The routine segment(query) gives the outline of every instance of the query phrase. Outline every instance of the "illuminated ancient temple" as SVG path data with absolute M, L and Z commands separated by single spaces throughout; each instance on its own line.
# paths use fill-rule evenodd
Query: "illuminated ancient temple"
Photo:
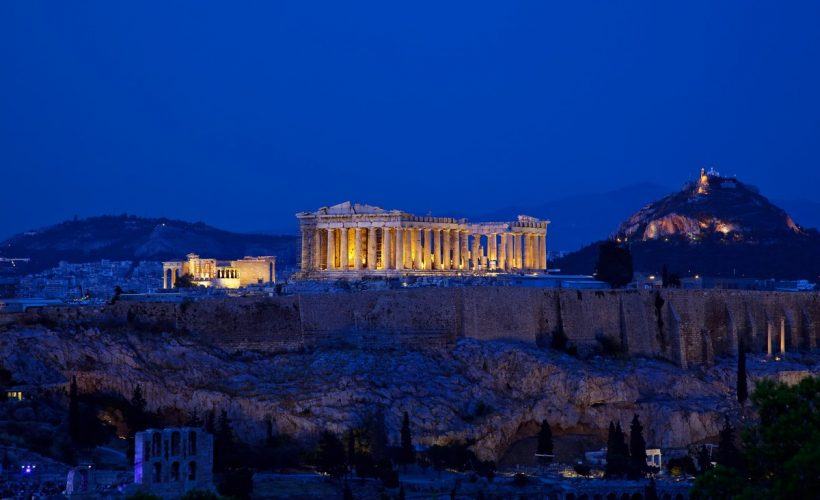
M 520 215 L 516 221 L 471 223 L 466 220 L 446 217 L 418 216 L 398 210 L 387 210 L 377 207 L 346 202 L 334 206 L 321 208 L 314 212 L 297 213 L 301 230 L 301 277 L 310 278 L 376 275 L 473 275 L 503 273 L 545 273 L 547 266 L 547 250 L 546 241 L 548 221 Z
M 198 255 L 192 253 L 187 255 L 185 261 L 173 261 L 163 262 L 163 288 L 167 289 L 176 287 L 177 281 L 181 276 L 189 276 L 192 285 L 199 286 L 234 289 L 251 285 L 275 283 L 276 279 L 275 264 L 276 260 L 274 256 L 245 257 L 240 260 L 223 261 L 210 258 L 202 258 Z

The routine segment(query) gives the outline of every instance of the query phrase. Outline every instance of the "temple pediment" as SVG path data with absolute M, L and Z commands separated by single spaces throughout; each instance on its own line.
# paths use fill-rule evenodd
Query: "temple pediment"
M 366 214 L 383 214 L 388 212 L 385 209 L 375 206 L 350 202 L 349 200 L 333 206 L 320 208 L 317 213 L 327 215 L 343 215 Z

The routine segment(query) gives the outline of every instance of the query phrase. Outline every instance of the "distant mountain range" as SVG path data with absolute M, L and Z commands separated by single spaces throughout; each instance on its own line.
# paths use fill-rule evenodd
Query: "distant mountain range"
M 816 231 L 802 228 L 820 226 L 820 203 L 805 201 L 784 201 L 795 220 L 757 193 L 756 189 L 731 178 L 714 178 L 716 184 L 706 196 L 696 196 L 697 183 L 673 194 L 674 189 L 651 183 L 639 183 L 605 192 L 576 195 L 532 205 L 513 206 L 481 214 L 461 214 L 473 220 L 513 220 L 519 213 L 550 220 L 548 246 L 551 251 L 576 251 L 558 262 L 564 272 L 593 273 L 598 244 L 589 244 L 621 233 L 632 240 L 637 269 L 655 273 L 663 263 L 674 264 L 681 274 L 692 272 L 756 276 L 809 277 L 817 275 Z M 96 217 L 69 221 L 16 235 L 0 244 L 0 257 L 31 258 L 30 264 L 0 267 L 0 272 L 29 273 L 52 267 L 60 261 L 85 262 L 100 260 L 177 260 L 190 252 L 222 259 L 268 254 L 276 255 L 280 266 L 298 266 L 299 239 L 291 235 L 249 234 L 226 231 L 204 224 L 161 218 L 147 218 L 126 215 Z M 670 225 L 677 228 L 669 241 L 653 239 L 635 243 L 634 234 L 639 231 L 646 232 L 650 225 L 659 231 Z M 710 231 L 702 231 L 698 245 L 677 233 L 690 232 L 703 221 L 713 220 Z M 791 226 L 799 228 L 798 232 L 765 234 L 771 229 Z M 742 242 L 728 242 L 730 232 L 732 238 L 743 236 Z M 736 183 L 735 188 L 722 188 L 721 183 Z M 716 227 L 719 222 L 728 222 L 731 226 Z M 739 232 L 731 230 L 736 226 L 743 229 Z M 792 263 L 775 264 L 786 259 Z M 728 262 L 740 263 L 729 268 Z
M 44 228 L 15 235 L 0 244 L 0 257 L 29 258 L 30 262 L 26 265 L 17 266 L 17 272 L 31 273 L 55 266 L 61 260 L 72 262 L 89 262 L 103 259 L 118 260 L 149 260 L 154 261 L 182 259 L 185 254 L 192 252 L 219 259 L 234 259 L 249 255 L 276 255 L 280 265 L 293 265 L 297 259 L 298 239 L 294 236 L 278 236 L 259 234 L 245 234 L 226 231 L 201 223 L 193 223 L 163 218 L 144 218 L 130 215 L 94 217 L 68 221 Z
M 671 194 L 645 206 L 623 221 L 611 235 L 631 249 L 636 271 L 656 273 L 665 265 L 671 271 L 686 276 L 695 274 L 744 277 L 793 279 L 800 278 L 816 279 L 820 274 L 820 232 L 797 225 L 787 213 L 760 194 L 757 189 L 734 178 L 723 177 L 716 173 L 703 173 L 698 180 L 686 185 L 679 192 Z M 554 265 L 563 272 L 594 273 L 599 243 L 593 243 L 558 260 Z

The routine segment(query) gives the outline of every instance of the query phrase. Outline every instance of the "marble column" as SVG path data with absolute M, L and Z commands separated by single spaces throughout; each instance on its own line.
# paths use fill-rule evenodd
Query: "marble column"
M 461 270 L 461 253 L 460 230 L 455 228 L 451 233 L 452 239 L 453 261 L 452 265 L 454 270 Z
M 773 351 L 773 345 L 772 347 L 773 339 L 773 326 L 771 321 L 767 321 L 767 339 L 766 343 L 767 349 L 767 357 L 772 357 Z
M 497 233 L 491 233 L 487 235 L 488 239 L 488 256 L 489 268 L 495 269 L 498 265 L 497 258 Z
M 474 233 L 472 243 L 472 249 L 471 256 L 472 266 L 471 266 L 473 270 L 478 270 L 480 265 L 482 256 L 480 240 L 482 235 Z
M 339 245 L 340 257 L 339 261 L 340 261 L 339 267 L 344 271 L 347 271 L 349 267 L 349 245 L 348 241 L 349 233 L 349 228 L 343 226 L 340 230 L 340 241 Z
M 779 339 L 780 355 L 785 354 L 786 350 L 786 338 L 785 323 L 785 319 L 783 316 L 780 323 L 780 335 Z
M 423 269 L 423 258 L 424 250 L 422 244 L 422 230 L 417 228 L 413 228 L 413 238 L 415 250 L 414 253 L 414 269 L 419 270 Z
M 436 270 L 442 270 L 442 262 L 441 233 L 441 229 L 435 228 L 432 230 L 433 242 L 433 264 L 432 268 Z
M 465 271 L 469 270 L 470 266 L 469 255 L 469 233 L 466 231 L 461 231 L 460 234 L 461 256 L 461 263 L 462 261 L 461 269 Z
M 366 265 L 367 269 L 372 270 L 377 270 L 377 257 L 376 259 L 377 252 L 376 248 L 377 246 L 376 227 L 371 225 L 368 229 L 367 250 L 367 260 Z
M 335 230 L 332 228 L 328 228 L 327 247 L 326 257 L 327 261 L 327 270 L 331 270 L 335 269 Z
M 300 267 L 302 272 L 308 272 L 310 269 L 310 256 L 312 255 L 310 243 L 311 243 L 311 237 L 310 233 L 311 229 L 303 226 L 301 229 L 301 238 Z
M 406 269 L 413 269 L 415 261 L 415 254 L 414 250 L 415 246 L 415 231 L 411 228 L 406 228 L 405 231 L 405 257 L 404 255 Z
M 545 270 L 548 268 L 547 255 L 547 235 L 545 231 L 541 236 L 539 247 L 539 251 L 541 256 L 540 263 L 541 261 L 541 270 Z
M 532 234 L 528 233 L 524 233 L 524 246 L 526 254 L 525 261 L 525 267 L 529 270 L 534 268 L 533 253 L 533 247 Z
M 405 269 L 404 262 L 404 229 L 400 227 L 395 229 L 396 247 L 396 269 L 401 270 Z
M 423 231 L 424 240 L 423 244 L 422 263 L 422 267 L 424 270 L 428 270 L 432 269 L 432 230 L 426 227 Z
M 353 228 L 355 238 L 354 239 L 354 269 L 358 270 L 362 269 L 362 229 L 358 227 Z
M 524 269 L 523 252 L 523 233 L 516 233 L 514 237 L 515 238 L 514 242 L 515 252 L 516 265 L 517 269 Z
M 506 255 L 507 240 L 506 233 L 500 233 L 500 240 L 498 248 L 498 268 L 502 270 L 507 270 Z
M 442 239 L 443 253 L 441 262 L 443 270 L 449 270 L 451 267 L 451 231 L 448 229 L 444 229 L 441 235 Z
M 516 234 L 514 232 L 510 235 L 512 251 L 511 252 L 510 259 L 512 263 L 511 267 L 515 269 L 519 269 L 519 263 L 517 259 L 519 247 L 518 239 Z
M 314 247 L 314 253 L 313 266 L 315 270 L 321 269 L 324 264 L 321 259 L 322 255 L 322 246 L 323 242 L 322 235 L 326 232 L 324 229 L 316 228 L 314 232 L 314 241 L 313 239 Z
M 391 238 L 390 229 L 387 227 L 382 227 L 381 230 L 382 237 L 381 262 L 382 260 L 381 269 L 391 269 Z

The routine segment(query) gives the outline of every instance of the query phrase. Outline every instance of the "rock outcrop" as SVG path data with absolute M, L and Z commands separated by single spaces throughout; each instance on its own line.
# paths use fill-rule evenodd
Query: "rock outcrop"
M 392 441 L 397 441 L 402 412 L 410 412 L 415 439 L 423 445 L 460 439 L 472 440 L 480 457 L 497 459 L 514 441 L 535 434 L 536 423 L 548 418 L 557 435 L 574 433 L 604 436 L 609 420 L 627 421 L 637 412 L 645 422 L 647 442 L 652 446 L 679 447 L 716 436 L 726 413 L 738 412 L 734 397 L 734 360 L 720 360 L 713 366 L 685 370 L 662 360 L 595 357 L 585 360 L 514 341 L 459 339 L 448 349 L 375 349 L 341 347 L 277 354 L 251 352 L 233 353 L 205 344 L 192 335 L 18 326 L 0 334 L 0 350 L 7 354 L 4 363 L 16 379 L 31 384 L 65 383 L 74 374 L 82 391 L 113 391 L 128 396 L 139 383 L 152 410 L 167 406 L 202 413 L 211 409 L 227 409 L 241 438 L 252 440 L 264 438 L 266 418 L 272 418 L 278 431 L 301 437 L 310 436 L 325 428 L 339 433 L 358 424 L 378 407 L 383 407 Z M 808 352 L 777 363 L 750 356 L 748 369 L 752 378 L 771 376 L 792 382 L 818 370 Z

